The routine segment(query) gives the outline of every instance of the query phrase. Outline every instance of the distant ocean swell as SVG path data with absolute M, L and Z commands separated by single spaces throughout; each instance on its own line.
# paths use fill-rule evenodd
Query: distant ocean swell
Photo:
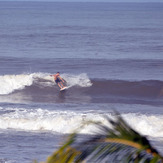
M 90 98 L 92 102 L 101 102 L 99 101 L 106 102 L 110 101 L 119 102 L 141 103 L 143 101 L 147 103 L 152 101 L 156 101 L 163 104 L 163 81 L 153 80 L 135 81 L 115 80 L 95 79 L 91 79 L 85 74 L 74 75 L 68 74 L 63 74 L 63 78 L 67 81 L 68 89 L 64 95 L 73 100 L 73 98 L 80 97 L 77 99 L 81 99 L 85 96 Z M 35 73 L 31 74 L 9 75 L 0 76 L 0 92 L 1 100 L 8 96 L 19 94 L 19 96 L 33 97 L 33 101 L 37 102 L 37 100 L 43 96 L 43 102 L 52 102 L 58 97 L 59 89 L 54 80 L 48 73 Z M 50 96 L 54 99 L 50 101 Z
M 70 133 L 72 132 L 79 127 L 83 122 L 91 120 L 96 121 L 100 121 L 106 124 L 106 121 L 103 116 L 105 114 L 106 116 L 106 113 L 100 114 L 87 111 L 88 112 L 76 112 L 68 110 L 67 111 L 53 110 L 48 110 L 40 108 L 35 109 L 15 108 L 6 108 L 0 107 L 0 129 L 12 129 L 20 131 L 20 130 L 33 132 L 31 131 L 44 132 L 52 132 L 62 134 Z M 163 133 L 163 124 L 162 119 L 163 117 L 160 115 L 147 115 L 131 113 L 127 113 L 129 114 L 122 114 L 125 120 L 129 119 L 130 125 L 141 133 L 151 136 L 156 137 L 162 137 Z M 88 134 L 92 134 L 92 132 L 96 130 L 95 129 L 92 125 L 87 125 L 82 131 L 81 129 L 81 133 Z M 114 118 L 114 117 L 111 113 L 107 113 L 108 117 Z

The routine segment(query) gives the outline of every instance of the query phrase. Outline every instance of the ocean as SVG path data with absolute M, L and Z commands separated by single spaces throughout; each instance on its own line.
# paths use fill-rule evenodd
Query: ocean
M 92 120 L 106 122 L 104 115 L 112 117 L 114 110 L 118 111 L 131 127 L 149 139 L 154 146 L 163 154 L 163 34 L 163 3 L 82 3 L 30 2 L 0 2 L 0 163 L 29 163 L 34 160 L 45 161 L 47 157 L 55 151 L 65 139 L 66 135 L 71 133 L 85 121 Z M 59 72 L 67 82 L 68 88 L 65 92 L 60 92 L 54 80 L 50 75 Z M 89 135 L 96 130 L 88 126 L 81 131 L 80 134 Z

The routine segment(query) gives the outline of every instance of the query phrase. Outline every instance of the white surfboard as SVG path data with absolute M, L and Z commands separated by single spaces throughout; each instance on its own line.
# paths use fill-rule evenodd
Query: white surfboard
M 64 87 L 59 90 L 62 91 L 68 88 L 66 87 Z

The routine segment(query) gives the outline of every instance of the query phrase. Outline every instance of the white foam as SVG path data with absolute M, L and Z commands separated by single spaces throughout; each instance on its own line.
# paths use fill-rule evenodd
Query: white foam
M 108 124 L 107 123 L 103 116 L 105 113 L 102 114 L 97 112 L 84 112 L 64 111 L 60 111 L 48 110 L 39 108 L 35 109 L 13 108 L 0 108 L 0 113 L 5 110 L 5 114 L 0 114 L 0 129 L 13 129 L 17 130 L 34 131 L 42 132 L 43 131 L 61 133 L 70 133 L 81 126 L 85 121 L 100 121 L 104 123 L 104 124 Z M 124 114 L 122 115 L 124 118 L 129 124 L 132 127 L 140 133 L 144 135 L 146 135 L 154 137 L 163 137 L 163 116 L 135 114 L 131 113 L 129 114 Z M 96 131 L 95 127 L 91 125 L 87 125 L 84 129 L 79 132 L 87 134 L 92 134 L 92 132 Z M 108 114 L 108 116 L 112 116 L 110 115 Z
M 81 87 L 88 87 L 92 86 L 92 84 L 88 76 L 86 75 L 88 74 L 83 73 L 82 74 L 76 75 L 68 74 L 64 74 L 62 75 L 63 77 L 67 82 L 68 87 L 71 87 L 77 85 Z
M 28 74 L 12 75 L 8 75 L 0 76 L 0 95 L 10 94 L 11 93 L 15 91 L 15 90 L 19 90 L 23 89 L 27 86 L 31 86 L 34 82 L 38 82 L 38 84 L 45 87 L 49 86 L 53 86 L 55 83 L 53 77 L 49 76 L 51 75 L 47 73 L 31 73 L 33 74 Z M 72 75 L 67 74 L 63 74 L 63 76 L 67 82 L 68 86 L 71 87 L 75 85 L 78 85 L 82 87 L 87 87 L 92 85 L 90 81 L 90 80 L 86 74 Z M 37 79 L 42 79 L 45 81 L 40 81 Z
M 139 132 L 144 135 L 146 135 L 154 137 L 162 137 L 163 139 L 163 116 L 161 115 L 152 115 L 136 114 L 130 114 L 132 113 L 123 115 L 124 118 L 128 123 L 131 126 Z
M 25 75 L 21 74 L 23 75 L 8 75 L 0 76 L 0 92 L 1 96 L 3 94 L 8 94 L 14 91 L 15 90 L 22 89 L 26 86 L 30 86 L 33 82 L 33 77 L 32 73 L 31 75 Z

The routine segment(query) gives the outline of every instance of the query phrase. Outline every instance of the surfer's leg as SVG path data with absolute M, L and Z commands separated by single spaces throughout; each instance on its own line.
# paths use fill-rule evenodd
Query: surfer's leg
M 60 84 L 63 86 L 61 87 L 65 87 L 61 81 Z
M 61 90 L 62 87 L 61 87 L 60 83 L 57 83 Z

